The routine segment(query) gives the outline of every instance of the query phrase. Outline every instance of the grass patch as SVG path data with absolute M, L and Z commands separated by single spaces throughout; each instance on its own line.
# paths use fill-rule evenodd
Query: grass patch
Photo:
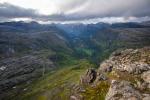
M 131 82 L 133 84 L 137 84 L 137 82 L 142 80 L 140 76 L 141 75 L 134 75 L 130 74 L 127 72 L 121 72 L 117 70 L 113 70 L 112 72 L 107 74 L 107 76 L 108 76 L 110 80 L 119 80 L 119 81 L 123 80 Z
M 80 60 L 78 63 L 78 64 L 71 66 L 67 67 L 67 66 L 63 68 L 56 71 L 50 73 L 33 82 L 33 83 L 26 87 L 27 89 L 27 91 L 22 93 L 18 96 L 17 96 L 12 100 L 19 100 L 17 99 L 24 100 L 49 100 L 47 99 L 54 100 L 68 100 L 69 95 L 70 97 L 70 93 L 73 84 L 78 84 L 80 79 L 80 76 L 84 73 L 86 69 L 91 67 L 94 65 L 90 64 L 87 60 Z
M 97 85 L 95 86 L 97 87 L 90 87 L 86 88 L 86 92 L 81 93 L 84 99 L 87 100 L 105 100 L 105 97 L 107 93 L 110 86 L 109 82 L 107 81 L 102 81 Z

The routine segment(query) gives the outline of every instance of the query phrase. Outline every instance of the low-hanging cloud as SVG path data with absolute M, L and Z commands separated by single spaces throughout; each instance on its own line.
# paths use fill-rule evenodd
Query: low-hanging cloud
M 43 21 L 75 21 L 92 19 L 99 18 L 106 18 L 121 17 L 125 19 L 127 19 L 130 17 L 150 17 L 150 0 L 60 0 L 62 1 L 57 0 L 52 0 L 49 2 L 53 2 L 55 1 L 54 6 L 58 8 L 54 14 L 46 15 L 41 14 L 38 10 L 26 8 L 24 8 L 20 6 L 13 5 L 8 2 L 9 3 L 0 3 L 0 18 L 6 19 L 15 18 L 30 18 L 34 20 Z M 45 1 L 40 1 L 43 2 Z

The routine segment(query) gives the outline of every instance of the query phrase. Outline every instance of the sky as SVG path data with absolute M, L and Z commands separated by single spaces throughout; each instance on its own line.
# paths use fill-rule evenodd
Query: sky
M 60 23 L 89 23 L 106 22 L 110 23 L 119 22 L 126 22 L 133 21 L 137 22 L 150 20 L 150 0 L 0 0 L 0 20 L 1 22 L 8 21 L 36 21 L 42 23 L 53 23 L 51 22 Z

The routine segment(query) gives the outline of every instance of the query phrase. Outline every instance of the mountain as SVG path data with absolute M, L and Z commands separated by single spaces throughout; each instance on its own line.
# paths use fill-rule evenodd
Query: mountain
M 98 65 L 110 56 L 112 52 L 118 50 L 127 49 L 131 48 L 134 49 L 142 48 L 146 46 L 150 46 L 150 26 L 149 22 L 137 23 L 121 23 L 109 24 L 105 23 L 89 24 L 56 24 L 42 25 L 35 22 L 28 23 L 22 22 L 6 22 L 4 23 L 0 23 L 0 99 L 9 100 L 11 97 L 11 100 L 19 100 L 17 99 L 26 100 L 32 100 L 36 99 L 45 100 L 48 98 L 54 100 L 61 100 L 68 99 L 72 93 L 77 92 L 71 87 L 74 87 L 81 90 L 76 83 L 78 83 L 80 79 L 80 75 L 82 75 L 86 69 L 91 68 L 98 68 Z M 91 73 L 96 72 L 95 70 L 89 70 L 87 74 Z M 96 80 L 92 78 L 92 83 Z M 75 93 L 74 97 L 79 95 Z M 141 49 L 142 52 L 146 49 Z M 89 91 L 84 94 L 86 95 Z M 75 92 L 70 92 L 72 90 Z M 102 83 L 102 85 L 106 85 Z M 20 93 L 20 95 L 17 94 Z
M 100 23 L 96 24 L 92 24 L 86 25 L 82 24 L 60 25 L 56 25 L 68 34 L 70 35 L 71 40 L 70 42 L 72 47 L 76 53 L 74 54 L 77 56 L 81 58 L 85 58 L 86 57 L 90 58 L 96 63 L 97 63 L 104 58 L 108 57 L 110 53 L 119 48 L 136 48 L 145 46 L 149 45 L 150 41 L 149 36 L 150 36 L 149 31 L 150 31 L 150 27 L 149 24 L 137 23 L 121 23 L 109 24 L 103 23 Z M 103 55 L 103 54 L 107 57 L 102 57 Z M 100 55 L 101 56 L 96 56 L 96 55 Z
M 71 55 L 72 51 L 69 46 L 68 42 L 64 36 L 63 35 L 63 31 L 62 31 L 51 25 L 45 26 L 34 22 L 30 23 L 18 22 L 10 22 L 8 23 L 1 23 L 0 26 L 0 95 L 0 99 L 4 97 L 3 91 L 6 91 L 16 86 L 17 85 L 24 84 L 28 84 L 37 79 L 45 74 L 50 72 L 53 71 L 58 68 L 57 66 L 60 61 L 60 63 L 67 59 L 66 55 Z
M 60 49 L 64 49 L 69 50 L 68 44 L 66 38 L 61 35 L 63 32 L 55 27 L 56 26 L 49 26 L 51 25 L 46 26 L 42 25 L 39 24 L 34 22 L 29 23 L 17 22 L 19 23 L 14 22 L 10 22 L 8 23 L 1 23 L 0 26 L 0 55 L 3 55 L 0 57 L 7 57 L 15 55 L 19 53 L 20 54 L 24 53 L 25 52 L 36 51 L 44 49 L 55 49 L 54 51 L 58 50 L 58 48 Z
M 90 56 L 98 51 L 102 49 L 105 49 L 101 45 L 106 46 L 105 48 L 112 48 L 111 45 L 116 45 L 115 48 L 118 48 L 119 44 L 117 45 L 118 42 L 123 47 L 126 43 L 132 46 L 129 47 L 135 47 L 137 46 L 131 43 L 139 42 L 137 47 L 140 45 L 148 45 L 149 41 L 149 24 L 146 24 L 146 22 L 140 23 L 126 23 L 106 24 L 105 23 L 91 24 L 86 25 L 84 24 L 57 24 L 45 25 L 41 25 L 35 22 L 28 23 L 20 22 L 7 22 L 5 23 L 0 23 L 0 43 L 1 41 L 0 49 L 0 53 L 1 57 L 7 56 L 11 56 L 20 52 L 34 51 L 44 49 L 54 49 L 59 48 L 75 51 L 75 55 Z

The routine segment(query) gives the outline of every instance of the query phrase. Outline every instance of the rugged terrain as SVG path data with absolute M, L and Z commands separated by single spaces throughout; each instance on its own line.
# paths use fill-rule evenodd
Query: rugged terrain
M 139 23 L 122 23 L 108 24 L 104 23 L 90 24 L 87 25 L 83 24 L 58 24 L 42 25 L 35 22 L 28 23 L 22 22 L 7 22 L 5 23 L 0 23 L 0 99 L 5 100 L 31 100 L 37 99 L 42 100 L 48 100 L 46 99 L 55 100 L 67 100 L 71 98 L 80 98 L 79 94 L 85 98 L 97 98 L 97 94 L 100 95 L 100 99 L 104 99 L 109 86 L 110 86 L 111 80 L 107 78 L 108 76 L 117 77 L 112 73 L 122 74 L 126 74 L 134 78 L 135 78 L 135 74 L 140 74 L 148 70 L 148 68 L 138 66 L 147 66 L 148 59 L 145 64 L 144 61 L 145 55 L 149 59 L 148 52 L 144 55 L 142 51 L 149 52 L 149 48 L 145 49 L 138 49 L 136 48 L 142 48 L 146 46 L 150 46 L 150 26 L 149 22 Z M 79 84 L 80 76 L 84 73 L 86 69 L 91 68 L 98 68 L 99 64 L 110 56 L 112 52 L 117 50 L 121 50 L 115 53 L 112 57 L 115 61 L 111 61 L 112 59 L 102 63 L 100 70 L 105 71 L 110 73 L 107 75 L 101 75 L 100 71 L 88 70 L 87 75 L 88 80 L 83 78 L 80 83 L 86 84 L 86 92 L 84 88 Z M 136 49 L 142 53 L 136 54 L 141 56 L 141 58 L 136 57 L 137 62 L 131 64 L 131 63 L 135 56 L 134 55 L 132 60 L 132 52 L 136 52 L 132 49 Z M 108 81 L 101 82 L 100 85 L 96 85 L 98 80 L 97 77 L 102 77 L 102 80 L 106 80 Z M 125 58 L 121 56 L 126 54 L 123 52 L 125 52 L 130 54 Z M 128 48 L 133 48 L 125 51 L 121 51 L 123 50 Z M 113 65 L 119 66 L 121 67 L 112 67 Z M 130 64 L 127 67 L 127 61 Z M 134 66 L 130 69 L 130 65 Z M 106 87 L 106 89 L 100 88 L 102 87 Z M 113 68 L 116 68 L 115 73 Z M 96 75 L 100 72 L 99 76 Z M 114 64 L 116 60 L 117 64 Z M 97 88 L 93 88 L 94 85 Z M 89 82 L 90 84 L 92 87 L 89 86 Z M 82 92 L 80 94 L 80 89 Z
M 150 98 L 150 47 L 144 47 L 146 48 L 138 49 L 129 49 L 117 51 L 112 54 L 109 58 L 109 59 L 102 62 L 98 70 L 92 69 L 88 69 L 86 73 L 81 78 L 80 84 L 74 88 L 75 93 L 71 96 L 70 96 L 72 100 L 104 100 L 102 99 L 109 100 L 149 100 Z

